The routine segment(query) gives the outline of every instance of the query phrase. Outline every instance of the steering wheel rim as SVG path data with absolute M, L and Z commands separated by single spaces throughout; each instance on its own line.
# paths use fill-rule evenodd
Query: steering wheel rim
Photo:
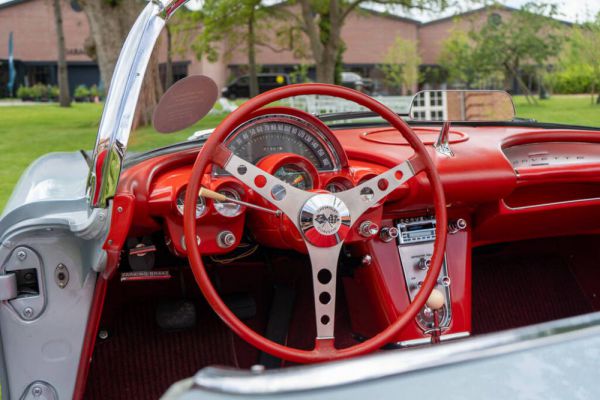
M 442 266 L 446 243 L 447 227 L 447 218 L 445 198 L 441 181 L 426 147 L 408 125 L 394 112 L 379 102 L 360 92 L 344 87 L 325 84 L 297 84 L 283 87 L 264 93 L 249 100 L 223 120 L 212 133 L 199 152 L 193 167 L 185 199 L 184 222 L 185 241 L 191 268 L 198 285 L 210 305 L 220 318 L 239 336 L 253 346 L 275 356 L 289 361 L 301 363 L 312 363 L 347 358 L 375 351 L 387 344 L 413 319 L 426 302 L 431 292 L 434 288 Z M 227 157 L 231 156 L 222 145 L 228 134 L 242 123 L 255 111 L 269 104 L 286 98 L 301 95 L 323 95 L 336 97 L 351 101 L 363 106 L 378 114 L 402 134 L 416 153 L 410 160 L 415 177 L 420 171 L 425 171 L 432 188 L 435 213 L 437 219 L 436 230 L 436 239 L 430 267 L 421 289 L 403 313 L 385 329 L 368 340 L 344 349 L 336 349 L 333 345 L 333 340 L 316 340 L 314 350 L 296 349 L 271 341 L 253 330 L 246 325 L 229 310 L 211 283 L 196 242 L 197 228 L 195 217 L 195 206 L 203 175 L 209 164 L 215 163 L 223 167 L 227 162 Z

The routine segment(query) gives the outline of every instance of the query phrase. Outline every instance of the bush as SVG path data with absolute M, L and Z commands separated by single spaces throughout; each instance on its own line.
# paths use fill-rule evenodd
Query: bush
M 579 66 L 557 71 L 548 75 L 545 80 L 547 85 L 551 88 L 554 93 L 561 94 L 572 94 L 589 93 L 591 89 L 593 81 L 593 71 L 583 66 Z
M 86 88 L 88 87 L 84 85 L 81 85 L 77 86 L 74 92 L 74 96 L 77 101 L 85 101 L 89 100 L 90 94 L 90 89 Z
M 58 86 L 49 86 L 48 89 L 48 97 L 51 99 L 58 99 L 60 95 L 60 90 Z
M 33 98 L 33 94 L 31 88 L 26 86 L 20 86 L 17 91 L 16 93 L 17 97 L 21 99 L 22 100 L 32 100 Z
M 31 88 L 31 93 L 33 98 L 37 101 L 48 98 L 48 87 L 43 84 L 39 83 L 34 85 Z

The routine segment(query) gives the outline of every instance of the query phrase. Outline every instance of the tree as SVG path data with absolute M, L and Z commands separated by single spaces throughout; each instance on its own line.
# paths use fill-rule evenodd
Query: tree
M 421 58 L 419 54 L 416 41 L 406 40 L 397 35 L 394 42 L 390 47 L 384 57 L 384 64 L 380 67 L 384 73 L 386 83 L 392 87 L 400 89 L 405 93 L 412 93 L 413 88 L 419 83 L 419 67 L 421 63 Z
M 119 54 L 130 29 L 146 3 L 140 0 L 79 0 L 80 4 L 86 15 L 90 26 L 91 40 L 87 41 L 86 45 L 89 55 L 98 62 L 101 78 L 107 90 L 110 84 Z M 158 58 L 156 50 L 152 56 L 143 82 L 134 122 L 134 126 L 146 125 L 151 123 L 152 113 L 162 92 L 158 70 Z
M 339 49 L 343 42 L 340 34 L 348 16 L 362 5 L 368 3 L 374 3 L 390 7 L 401 6 L 407 9 L 415 8 L 440 10 L 448 6 L 448 0 L 380 0 L 376 1 L 368 0 L 297 0 L 301 8 L 301 16 L 298 20 L 300 28 L 304 31 L 309 41 L 311 51 L 316 67 L 317 81 L 327 83 L 335 83 L 335 74 L 336 58 L 339 54 Z
M 600 84 L 600 12 L 594 21 L 583 24 L 581 27 L 574 29 L 570 39 L 572 55 L 569 59 L 581 68 L 586 68 L 591 71 L 590 78 L 590 90 L 592 98 L 592 102 L 594 102 L 595 95 Z M 596 98 L 596 103 L 600 105 L 600 95 Z
M 245 46 L 248 62 L 250 88 L 250 96 L 252 97 L 258 94 L 256 51 L 259 46 L 268 47 L 277 52 L 299 48 L 295 44 L 298 34 L 295 29 L 287 24 L 282 16 L 288 16 L 287 11 L 280 7 L 266 4 L 261 0 L 206 0 L 201 10 L 196 13 L 190 13 L 188 19 L 188 25 L 194 26 L 194 22 L 202 24 L 202 29 L 194 40 L 192 47 L 199 58 L 206 56 L 210 62 L 216 61 L 220 56 L 227 57 L 234 50 L 241 46 Z M 224 54 L 220 54 L 223 41 L 229 45 Z M 275 31 L 275 43 L 271 43 L 271 38 Z M 278 21 L 283 21 L 279 25 Z
M 469 37 L 468 33 L 459 28 L 455 28 L 447 39 L 443 42 L 440 57 L 440 65 L 447 71 L 449 83 L 456 84 L 461 84 L 470 89 L 479 79 L 481 75 L 479 63 L 478 64 L 475 49 L 475 45 Z
M 508 81 L 511 78 L 515 80 L 525 95 L 529 103 L 537 103 L 528 87 L 524 82 L 519 71 L 526 66 L 535 72 L 546 66 L 552 58 L 557 57 L 560 52 L 564 38 L 563 34 L 557 22 L 554 18 L 557 14 L 557 8 L 556 4 L 534 3 L 527 3 L 519 10 L 514 12 L 505 21 L 490 17 L 480 30 L 473 30 L 469 33 L 476 45 L 474 57 L 487 73 L 492 73 L 500 67 Z
M 59 103 L 61 107 L 69 107 L 71 102 L 68 78 L 68 72 L 66 58 L 65 38 L 64 33 L 61 7 L 60 0 L 53 0 L 53 4 L 56 30 L 57 36 L 58 64 Z

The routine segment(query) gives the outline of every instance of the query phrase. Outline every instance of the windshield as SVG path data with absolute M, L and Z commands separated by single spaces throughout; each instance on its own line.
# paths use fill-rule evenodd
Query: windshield
M 334 83 L 361 91 L 375 98 L 403 117 L 421 122 L 439 122 L 442 112 L 425 111 L 409 116 L 414 95 L 422 91 L 472 90 L 509 92 L 514 105 L 512 118 L 487 116 L 487 121 L 522 121 L 600 127 L 600 99 L 596 93 L 600 57 L 594 57 L 600 37 L 600 17 L 587 16 L 583 24 L 572 24 L 560 18 L 561 9 L 529 4 L 516 8 L 508 9 L 498 6 L 458 10 L 442 7 L 427 15 L 414 16 L 405 10 L 391 10 L 385 13 L 368 8 L 349 9 L 332 55 L 317 53 L 326 43 L 312 43 L 321 36 L 312 37 L 297 27 L 305 17 L 298 6 L 283 5 L 274 11 L 265 6 L 255 21 L 255 33 L 241 29 L 232 35 L 231 19 L 220 19 L 210 2 L 204 2 L 201 10 L 185 10 L 169 32 L 171 57 L 161 55 L 157 61 L 161 88 L 165 89 L 181 78 L 201 71 L 216 82 L 220 97 L 210 114 L 191 127 L 170 135 L 156 135 L 150 127 L 137 129 L 130 139 L 129 151 L 141 151 L 185 141 L 199 131 L 213 128 L 234 109 L 257 94 L 292 83 L 313 82 Z M 373 116 L 356 114 L 367 110 L 340 100 L 313 96 L 309 98 L 295 98 L 281 103 L 318 115 L 326 115 L 328 123 L 353 122 L 360 116 L 362 123 L 379 120 Z M 324 19 L 330 18 L 318 8 L 307 15 Z M 190 26 L 200 26 L 202 18 L 207 18 L 204 29 L 192 32 Z M 234 25 L 247 26 L 241 21 L 246 17 L 241 10 Z M 250 35 L 254 35 L 254 49 L 245 45 Z M 327 67 L 327 61 L 336 68 Z M 457 123 L 463 118 L 453 118 Z M 339 114 L 338 120 L 331 114 Z

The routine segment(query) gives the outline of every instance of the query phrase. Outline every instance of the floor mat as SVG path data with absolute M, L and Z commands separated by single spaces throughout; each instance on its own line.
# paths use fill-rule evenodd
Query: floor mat
M 591 312 L 593 308 L 581 290 L 567 263 L 561 255 L 547 250 L 543 252 L 535 251 L 525 243 L 524 245 L 479 249 L 473 254 L 473 334 L 484 333 L 513 328 Z
M 154 312 L 157 306 L 144 301 L 125 305 L 110 324 L 109 337 L 105 340 L 98 340 L 93 356 L 86 392 L 84 399 L 157 399 L 176 381 L 192 376 L 201 368 L 208 365 L 234 365 L 233 334 L 208 307 L 198 307 L 198 321 L 195 327 L 181 332 L 165 332 L 156 325 Z

